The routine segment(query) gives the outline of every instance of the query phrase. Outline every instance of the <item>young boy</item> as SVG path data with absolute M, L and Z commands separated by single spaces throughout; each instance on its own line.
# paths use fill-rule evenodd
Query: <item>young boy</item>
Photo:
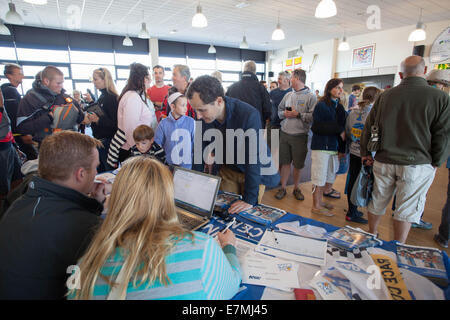
M 166 155 L 164 150 L 158 143 L 154 142 L 154 132 L 152 128 L 146 125 L 139 125 L 133 132 L 133 138 L 136 144 L 136 145 L 132 147 L 131 152 L 132 156 L 148 155 L 153 157 L 157 159 L 164 164 L 167 164 L 166 159 Z

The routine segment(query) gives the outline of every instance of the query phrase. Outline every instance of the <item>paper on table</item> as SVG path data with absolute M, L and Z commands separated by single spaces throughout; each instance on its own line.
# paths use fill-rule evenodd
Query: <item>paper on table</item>
M 261 257 L 253 255 L 246 255 L 241 266 L 242 274 L 242 282 L 249 284 L 266 286 L 286 291 L 290 288 L 295 288 L 299 287 L 298 278 L 298 264 L 290 261 L 281 260 L 276 258 L 272 258 L 267 256 Z
M 293 221 L 291 222 L 286 222 L 277 224 L 276 226 L 278 229 L 292 232 L 296 234 L 308 237 L 315 237 L 320 238 L 324 236 L 324 235 L 327 231 L 323 228 L 310 225 L 308 225 L 300 226 L 300 222 L 298 221 Z
M 326 261 L 327 240 L 323 239 L 309 238 L 293 234 L 280 231 L 272 231 L 266 230 L 266 231 L 255 250 L 257 252 L 276 257 L 286 259 L 292 261 L 303 262 L 317 265 L 324 266 Z

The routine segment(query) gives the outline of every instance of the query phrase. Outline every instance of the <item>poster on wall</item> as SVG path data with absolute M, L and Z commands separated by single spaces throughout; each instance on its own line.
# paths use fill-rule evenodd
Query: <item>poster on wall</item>
M 352 62 L 351 68 L 358 68 L 373 67 L 375 51 L 375 44 L 371 45 L 370 45 L 353 49 Z
M 288 71 L 292 71 L 294 68 L 294 63 L 293 58 L 292 58 L 285 60 L 285 70 Z
M 445 61 L 450 59 L 450 27 L 447 27 L 436 39 L 433 44 L 430 53 L 430 62 L 433 63 L 437 63 Z
M 294 69 L 301 68 L 302 66 L 302 57 L 298 57 L 294 58 Z

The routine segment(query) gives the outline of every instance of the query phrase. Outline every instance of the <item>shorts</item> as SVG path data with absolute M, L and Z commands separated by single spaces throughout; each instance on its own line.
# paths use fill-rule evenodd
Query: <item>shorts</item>
M 10 190 L 11 186 L 11 182 L 21 179 L 23 176 L 20 169 L 21 165 L 18 155 L 15 149 L 10 142 L 8 147 L 6 144 L 0 143 L 2 145 L 0 151 L 0 194 L 6 195 Z
M 287 134 L 280 130 L 280 152 L 279 150 L 280 165 L 289 165 L 293 162 L 295 169 L 303 169 L 305 165 L 305 161 L 308 151 L 308 135 L 300 135 L 296 136 Z
M 412 223 L 419 223 L 425 205 L 427 193 L 434 179 L 436 171 L 430 164 L 420 165 L 410 165 L 406 166 L 400 165 L 387 164 L 375 161 L 373 169 L 374 175 L 374 187 L 372 195 L 372 200 L 369 202 L 368 211 L 375 215 L 384 215 L 387 207 L 394 194 L 396 194 L 396 209 L 394 212 L 394 219 L 400 221 Z
M 339 162 L 337 154 L 332 154 L 318 150 L 312 150 L 311 155 L 312 164 L 311 167 L 311 176 L 312 184 L 316 186 L 323 187 L 327 183 L 333 184 L 336 178 L 336 173 L 339 168 Z

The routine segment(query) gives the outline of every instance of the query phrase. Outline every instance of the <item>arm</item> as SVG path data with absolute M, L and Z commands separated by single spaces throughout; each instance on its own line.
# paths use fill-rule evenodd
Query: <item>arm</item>
M 105 98 L 103 105 L 104 115 L 100 117 L 98 122 L 97 125 L 106 128 L 110 128 L 114 129 L 117 128 L 117 122 L 118 124 L 117 116 L 118 106 L 117 97 L 113 95 L 107 95 Z
M 266 120 L 271 118 L 271 105 L 272 107 L 270 95 L 264 87 L 265 86 L 260 85 L 260 86 L 262 89 L 262 99 L 263 103 L 262 107 L 263 115 L 263 119 Z
M 207 241 L 205 250 L 203 254 L 203 261 L 201 270 L 203 286 L 208 299 L 230 299 L 238 292 L 241 280 L 240 266 L 236 254 L 236 250 L 233 245 L 226 245 L 222 250 L 213 238 L 209 238 Z
M 50 127 L 53 121 L 53 117 L 49 113 L 48 111 L 44 110 L 39 107 L 35 108 L 29 104 L 25 97 L 19 104 L 17 116 L 17 129 L 18 133 L 25 134 L 30 134 L 34 135 L 40 131 Z
M 450 99 L 447 94 L 441 101 L 441 106 L 440 110 L 441 112 L 437 115 L 437 119 L 433 123 L 431 127 L 431 149 L 430 153 L 432 157 L 432 165 L 435 167 L 440 167 L 444 161 L 448 158 L 449 146 L 450 124 Z
M 313 114 L 315 107 L 317 104 L 317 98 L 315 95 L 311 95 L 310 99 L 308 101 L 306 108 L 306 112 L 302 113 L 300 113 L 300 117 L 302 121 L 309 124 L 313 122 Z
M 286 94 L 283 98 L 279 105 L 278 106 L 278 117 L 282 120 L 286 118 L 285 115 L 286 106 L 287 98 L 289 95 L 290 94 Z
M 141 113 L 143 102 L 139 95 L 135 92 L 131 92 L 126 98 L 122 100 L 124 104 L 123 109 L 124 110 L 123 115 L 122 128 L 119 128 L 125 133 L 126 141 L 129 145 L 134 145 L 133 132 L 138 125 Z M 144 107 L 147 108 L 147 106 Z
M 361 157 L 371 156 L 371 154 L 367 149 L 367 145 L 371 136 L 371 128 L 374 123 L 375 123 L 376 117 L 381 101 L 382 95 L 380 95 L 380 96 L 376 101 L 369 114 L 366 120 L 360 141 L 360 149 Z
M 155 142 L 163 148 L 164 148 L 165 140 L 163 128 L 164 125 L 162 121 L 161 121 L 157 128 L 155 133 L 154 142 Z

